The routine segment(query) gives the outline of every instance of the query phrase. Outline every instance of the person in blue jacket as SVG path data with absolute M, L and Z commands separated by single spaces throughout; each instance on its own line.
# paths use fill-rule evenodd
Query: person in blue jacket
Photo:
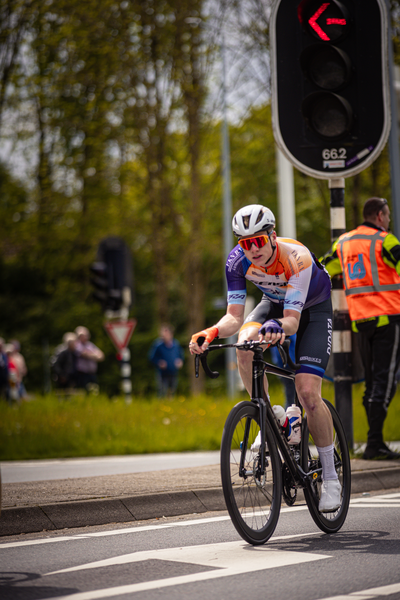
M 156 368 L 157 384 L 158 395 L 161 397 L 174 395 L 176 391 L 178 383 L 178 374 L 183 365 L 183 360 L 184 356 L 182 348 L 179 343 L 174 337 L 174 332 L 172 326 L 168 324 L 165 324 L 160 327 L 160 336 L 153 344 L 149 352 L 149 359 Z

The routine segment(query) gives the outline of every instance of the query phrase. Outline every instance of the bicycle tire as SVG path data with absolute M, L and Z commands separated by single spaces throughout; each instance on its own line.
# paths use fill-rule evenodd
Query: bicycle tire
M 221 479 L 226 506 L 233 524 L 239 534 L 244 540 L 253 545 L 264 544 L 272 535 L 276 527 L 280 512 L 282 488 L 282 468 L 274 437 L 268 423 L 266 427 L 266 444 L 268 449 L 266 453 L 266 461 L 267 467 L 265 481 L 261 482 L 256 473 L 257 462 L 260 458 L 260 452 L 251 451 L 251 446 L 254 442 L 259 431 L 259 409 L 256 403 L 245 401 L 236 405 L 229 414 L 224 427 L 221 445 Z M 240 458 L 240 443 L 243 442 L 246 423 L 249 419 L 249 435 L 246 449 L 244 466 L 248 477 L 239 476 Z
M 339 415 L 333 406 L 328 401 L 324 400 L 332 416 L 333 421 L 335 464 L 338 475 L 342 488 L 342 498 L 341 505 L 337 511 L 330 513 L 323 513 L 319 512 L 318 507 L 322 482 L 322 478 L 320 474 L 312 483 L 312 491 L 304 488 L 304 494 L 308 508 L 312 518 L 318 527 L 326 533 L 335 533 L 343 526 L 348 512 L 351 490 L 351 472 L 349 452 L 347 441 Z M 308 428 L 307 419 L 306 414 L 303 419 L 302 430 L 302 437 L 300 447 L 301 465 L 303 470 L 307 472 L 316 468 L 321 468 L 318 453 Z

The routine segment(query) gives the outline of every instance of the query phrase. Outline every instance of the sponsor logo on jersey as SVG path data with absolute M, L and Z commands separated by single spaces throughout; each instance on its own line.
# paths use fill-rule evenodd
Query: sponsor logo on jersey
M 302 307 L 304 306 L 304 302 L 297 300 L 286 300 L 285 302 L 286 308 L 290 307 L 291 306 L 295 306 Z
M 328 339 L 327 352 L 329 356 L 331 354 L 332 342 L 332 319 L 329 318 L 327 321 L 328 327 Z
M 300 361 L 304 361 L 317 363 L 321 363 L 323 361 L 320 359 L 315 357 L 303 356 L 301 358 L 300 356 Z

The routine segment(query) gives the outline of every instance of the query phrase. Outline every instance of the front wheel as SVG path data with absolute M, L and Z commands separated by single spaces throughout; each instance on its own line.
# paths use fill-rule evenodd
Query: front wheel
M 243 539 L 249 543 L 255 545 L 263 544 L 270 538 L 276 527 L 279 516 L 282 490 L 282 469 L 274 438 L 268 423 L 266 427 L 265 472 L 261 473 L 261 451 L 260 444 L 255 443 L 260 427 L 260 417 L 258 405 L 252 402 L 245 401 L 236 405 L 229 414 L 224 428 L 221 445 L 221 477 L 224 496 L 228 512 L 236 529 Z
M 336 410 L 328 401 L 324 400 L 331 414 L 333 422 L 333 435 L 335 468 L 342 487 L 341 498 L 341 505 L 335 512 L 329 513 L 320 513 L 318 509 L 322 483 L 322 470 L 317 449 L 308 428 L 307 419 L 306 414 L 302 423 L 301 455 L 301 466 L 305 472 L 316 471 L 314 478 L 311 484 L 311 489 L 304 488 L 304 494 L 308 508 L 313 519 L 317 526 L 323 531 L 327 533 L 335 533 L 341 528 L 345 521 L 349 506 L 351 490 L 351 472 L 349 452 L 347 441 L 340 418 Z

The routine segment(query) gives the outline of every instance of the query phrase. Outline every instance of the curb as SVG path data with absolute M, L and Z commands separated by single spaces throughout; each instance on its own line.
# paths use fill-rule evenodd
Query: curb
M 157 518 L 178 516 L 187 514 L 226 510 L 222 488 L 211 488 L 192 491 L 170 492 L 119 498 L 78 501 L 35 506 L 2 509 L 0 520 L 0 536 L 6 536 L 45 531 L 52 531 L 61 529 L 137 521 Z
M 226 507 L 221 487 L 187 491 L 167 492 L 128 497 L 65 502 L 44 505 L 2 509 L 0 520 L 0 536 L 7 536 L 44 531 L 51 531 L 69 528 L 104 525 L 114 523 L 121 523 L 166 517 L 180 516 L 195 513 L 203 513 L 211 511 L 225 511 Z M 400 467 L 352 472 L 352 494 L 357 493 L 393 489 L 400 486 Z

